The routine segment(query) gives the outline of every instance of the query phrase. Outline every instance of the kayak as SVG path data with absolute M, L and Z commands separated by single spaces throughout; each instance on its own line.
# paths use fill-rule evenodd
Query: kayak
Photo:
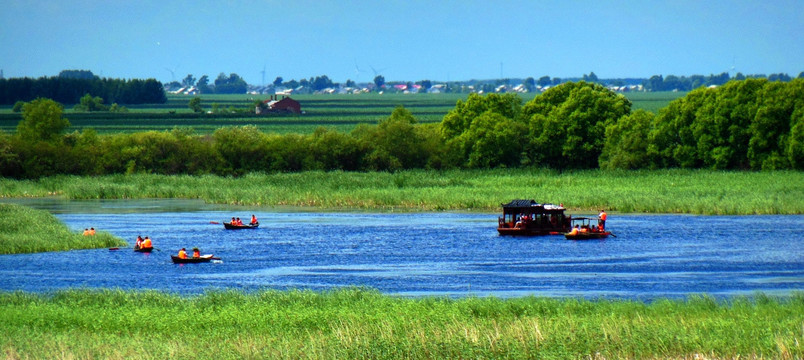
M 172 258 L 173 263 L 199 263 L 208 262 L 212 260 L 220 260 L 220 258 L 213 257 L 215 256 L 211 254 L 209 255 L 204 255 L 197 258 L 190 257 L 182 259 L 175 255 L 171 255 L 171 260 Z
M 224 222 L 224 225 L 225 229 L 233 230 L 240 229 L 254 229 L 259 227 L 259 223 L 253 224 L 234 225 L 229 222 Z

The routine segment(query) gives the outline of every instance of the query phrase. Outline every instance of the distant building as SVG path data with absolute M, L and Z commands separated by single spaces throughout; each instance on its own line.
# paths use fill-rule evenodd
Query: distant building
M 279 113 L 286 113 L 301 114 L 301 106 L 299 102 L 287 96 L 282 96 L 282 99 L 279 99 L 279 95 L 272 95 L 270 98 L 264 101 L 262 106 L 256 108 L 256 114 Z

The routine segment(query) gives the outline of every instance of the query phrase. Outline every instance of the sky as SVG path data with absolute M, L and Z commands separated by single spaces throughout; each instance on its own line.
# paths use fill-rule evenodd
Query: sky
M 190 73 L 196 78 L 207 74 L 212 82 L 218 75 L 236 73 L 254 86 L 272 82 L 279 76 L 286 81 L 325 75 L 335 82 L 370 82 L 380 74 L 388 81 L 453 81 L 483 79 L 542 77 L 572 78 L 593 72 L 600 78 L 646 78 L 657 75 L 759 74 L 786 73 L 794 77 L 804 70 L 804 0 L 679 0 L 675 1 L 623 0 L 578 1 L 544 0 L 379 1 L 243 0 L 156 0 L 5 0 L 0 7 L 0 68 L 5 78 L 55 76 L 62 70 L 89 70 L 101 77 L 155 79 L 163 82 L 180 81 Z

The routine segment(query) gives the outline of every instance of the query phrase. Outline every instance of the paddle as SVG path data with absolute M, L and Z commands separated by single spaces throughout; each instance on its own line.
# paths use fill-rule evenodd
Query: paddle
M 615 234 L 611 233 L 608 235 L 612 235 L 611 236 L 616 238 L 617 236 Z
M 219 222 L 215 221 L 211 221 L 208 223 L 213 224 L 221 224 Z
M 112 247 L 114 248 L 109 248 L 109 251 L 112 251 L 119 250 L 119 247 Z

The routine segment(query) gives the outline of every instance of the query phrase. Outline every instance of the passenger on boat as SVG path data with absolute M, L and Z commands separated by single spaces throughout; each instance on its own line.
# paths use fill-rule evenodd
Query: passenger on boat
M 178 257 L 181 259 L 186 259 L 187 257 L 186 250 L 187 249 L 183 248 L 178 252 Z
M 90 235 L 89 230 L 90 229 L 85 228 L 84 233 L 83 231 L 83 236 L 88 236 Z
M 96 233 L 95 229 L 93 228 L 95 227 L 91 227 L 88 234 L 90 236 L 94 236 Z
M 152 242 L 151 240 L 147 235 L 142 242 L 140 246 L 142 248 L 152 248 Z
M 605 224 L 607 217 L 605 210 L 601 210 L 601 212 L 599 215 L 599 220 L 598 224 L 601 229 L 601 230 L 605 228 Z
M 199 248 L 195 247 L 193 249 L 193 258 L 199 258 L 200 256 L 200 252 Z
M 574 229 L 573 227 L 569 234 L 572 235 L 577 235 L 579 232 L 579 226 L 577 225 L 575 225 Z
M 251 219 L 250 224 L 253 225 L 254 225 L 258 223 L 256 216 L 253 213 Z
M 237 225 L 237 223 L 235 217 L 232 217 L 231 221 L 230 222 L 231 225 Z
M 236 225 L 240 226 L 244 225 L 243 224 L 242 220 L 238 217 L 236 219 Z
M 140 234 L 138 236 L 135 243 L 135 249 L 137 249 L 141 248 L 143 241 L 144 241 Z
M 589 231 L 589 227 L 587 226 L 583 226 L 580 228 L 580 232 L 583 233 L 588 233 Z

